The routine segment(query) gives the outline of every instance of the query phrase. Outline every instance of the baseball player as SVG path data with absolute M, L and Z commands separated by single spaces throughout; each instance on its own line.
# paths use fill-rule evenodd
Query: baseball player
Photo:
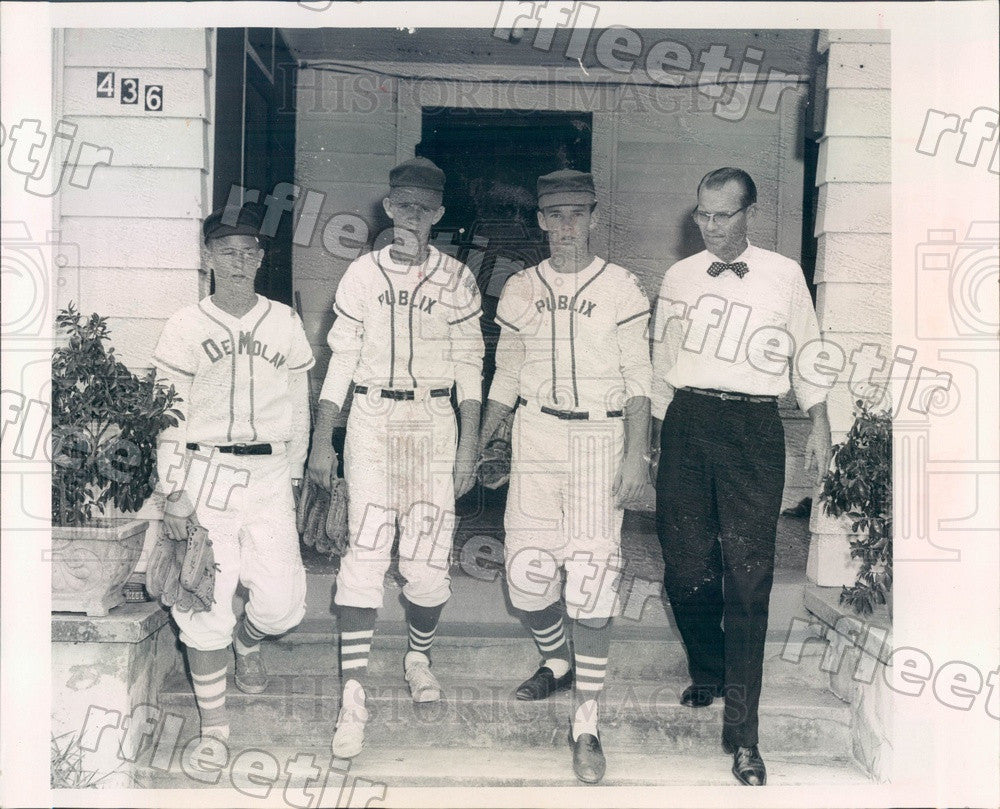
M 538 178 L 538 222 L 547 235 L 552 257 L 511 277 L 503 289 L 495 317 L 501 327 L 496 366 L 485 413 L 481 441 L 484 446 L 504 417 L 517 405 L 513 429 L 511 476 L 505 516 L 505 565 L 511 603 L 523 613 L 543 660 L 540 668 L 515 691 L 519 700 L 539 700 L 576 682 L 571 730 L 574 772 L 585 783 L 598 783 L 606 768 L 597 725 L 597 705 L 607 669 L 612 617 L 616 614 L 623 504 L 636 499 L 645 485 L 651 370 L 647 332 L 651 306 L 632 273 L 593 254 L 589 241 L 596 199 L 591 174 L 564 169 Z M 565 596 L 567 614 L 572 620 L 573 652 L 570 656 L 559 596 Z
M 344 449 L 344 472 L 348 489 L 349 548 L 342 559 L 336 588 L 343 695 L 332 746 L 335 757 L 351 758 L 361 751 L 368 714 L 364 687 L 377 609 L 382 605 L 384 580 L 397 527 L 399 531 L 399 569 L 406 581 L 403 591 L 409 636 L 403 671 L 415 702 L 439 700 L 440 686 L 430 667 L 430 649 L 442 609 L 450 594 L 449 562 L 455 525 L 454 502 L 473 486 L 481 401 L 483 342 L 479 324 L 480 298 L 475 278 L 465 265 L 428 245 L 430 230 L 443 214 L 444 173 L 429 160 L 414 157 L 391 170 L 389 194 L 382 203 L 393 224 L 393 243 L 360 257 L 348 267 L 335 293 L 336 319 L 327 339 L 333 353 L 321 393 L 308 470 L 314 482 L 327 487 L 337 460 L 331 442 L 333 422 L 354 383 Z M 456 445 L 456 421 L 450 398 L 454 385 L 459 406 L 462 434 Z
M 265 253 L 259 241 L 261 220 L 255 209 L 219 210 L 204 220 L 204 261 L 216 281 L 214 294 L 175 313 L 165 325 L 153 356 L 158 372 L 181 393 L 184 421 L 162 432 L 158 441 L 158 474 L 166 495 L 164 528 L 176 541 L 185 538 L 189 521 L 208 529 L 217 565 L 214 604 L 208 612 L 171 611 L 185 645 L 201 721 L 201 745 L 227 741 L 230 729 L 224 702 L 231 643 L 235 648 L 235 683 L 248 694 L 264 692 L 268 682 L 259 646 L 264 636 L 284 633 L 299 623 L 305 613 L 305 573 L 299 553 L 292 488 L 302 477 L 309 435 L 307 370 L 313 365 L 312 353 L 298 316 L 289 307 L 254 294 L 254 280 Z M 250 591 L 245 612 L 237 626 L 231 599 L 240 581 Z

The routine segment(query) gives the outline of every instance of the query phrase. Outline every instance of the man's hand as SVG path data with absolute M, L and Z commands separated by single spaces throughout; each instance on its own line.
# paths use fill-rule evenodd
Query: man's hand
M 476 478 L 477 443 L 474 439 L 460 442 L 456 454 L 454 470 L 454 480 L 455 500 L 459 499 L 472 489 Z
M 641 496 L 646 485 L 648 477 L 646 462 L 641 454 L 629 453 L 625 457 L 619 470 L 615 477 L 611 494 L 615 496 L 617 505 L 623 507 L 638 500 Z
M 338 462 L 337 454 L 332 445 L 324 442 L 319 444 L 315 443 L 309 455 L 307 466 L 307 474 L 312 482 L 327 490 L 331 488 L 331 481 Z
M 812 468 L 816 468 L 815 484 L 819 486 L 828 469 L 832 452 L 831 431 L 824 403 L 810 409 L 810 415 L 812 419 L 812 428 L 805 446 L 804 467 L 807 472 Z
M 165 531 L 170 538 L 178 541 L 187 539 L 188 523 L 198 524 L 194 507 L 185 491 L 179 491 L 168 496 L 164 506 L 163 522 Z
M 647 468 L 649 483 L 655 486 L 657 482 L 658 474 L 658 470 L 660 459 L 660 451 L 659 446 L 652 448 L 648 457 Z

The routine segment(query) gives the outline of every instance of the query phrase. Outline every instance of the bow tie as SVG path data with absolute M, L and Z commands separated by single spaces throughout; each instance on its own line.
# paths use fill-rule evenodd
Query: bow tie
M 736 274 L 739 278 L 743 278 L 748 273 L 749 269 L 746 263 L 741 261 L 730 263 L 716 261 L 711 263 L 707 271 L 710 276 L 717 277 L 726 270 L 730 270 Z

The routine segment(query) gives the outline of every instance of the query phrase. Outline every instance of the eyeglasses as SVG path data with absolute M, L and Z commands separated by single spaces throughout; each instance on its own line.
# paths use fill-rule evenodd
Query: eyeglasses
M 216 251 L 215 255 L 225 260 L 234 262 L 237 261 L 252 261 L 259 257 L 261 250 L 260 246 L 250 248 L 224 248 Z
M 708 213 L 699 210 L 695 210 L 692 215 L 695 222 L 701 225 L 707 225 L 714 222 L 720 225 L 726 225 L 738 214 L 750 206 L 744 206 L 735 211 L 727 213 L 722 212 Z

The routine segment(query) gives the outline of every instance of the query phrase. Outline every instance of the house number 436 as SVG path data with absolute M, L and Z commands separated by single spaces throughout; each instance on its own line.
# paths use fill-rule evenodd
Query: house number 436
M 158 112 L 163 110 L 163 86 L 159 84 L 150 84 L 142 86 L 138 78 L 122 77 L 119 83 L 119 100 L 122 105 L 138 105 L 141 96 L 145 111 Z M 111 71 L 97 71 L 97 90 L 96 94 L 98 98 L 115 98 L 115 73 Z

